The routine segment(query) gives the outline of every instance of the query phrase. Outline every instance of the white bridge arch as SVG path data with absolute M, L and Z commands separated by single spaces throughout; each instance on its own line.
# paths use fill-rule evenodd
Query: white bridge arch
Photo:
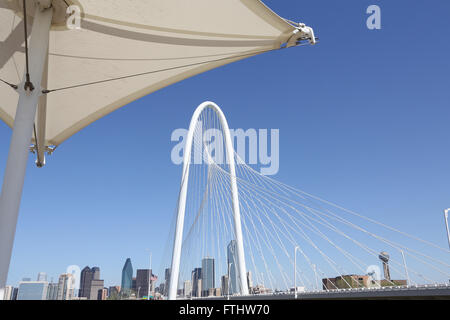
M 177 296 L 178 283 L 180 270 L 180 265 L 186 202 L 188 188 L 192 149 L 195 130 L 198 120 L 203 111 L 208 108 L 214 111 L 218 117 L 223 130 L 225 142 L 226 154 L 230 172 L 230 177 L 232 204 L 234 223 L 234 230 L 237 246 L 237 272 L 242 295 L 248 295 L 249 291 L 247 282 L 245 258 L 243 242 L 239 200 L 237 184 L 233 144 L 228 124 L 224 114 L 217 104 L 208 101 L 201 104 L 194 112 L 189 129 L 184 154 L 183 168 L 180 193 L 178 203 L 178 209 L 173 249 L 168 300 L 175 300 Z

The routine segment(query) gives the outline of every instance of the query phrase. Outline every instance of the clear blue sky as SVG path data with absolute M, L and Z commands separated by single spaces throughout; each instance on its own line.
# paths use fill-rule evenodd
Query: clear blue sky
M 182 168 L 172 164 L 170 135 L 174 129 L 187 127 L 194 109 L 204 100 L 212 100 L 221 105 L 232 128 L 280 128 L 280 173 L 274 178 L 446 247 L 442 210 L 450 205 L 450 21 L 450 2 L 444 0 L 422 1 L 373 1 L 359 0 L 335 1 L 264 1 L 281 16 L 313 26 L 321 40 L 317 46 L 294 48 L 266 54 L 217 69 L 174 85 L 139 100 L 100 120 L 66 142 L 48 160 L 45 169 L 35 169 L 34 158 L 30 157 L 8 284 L 16 285 L 22 277 L 36 277 L 42 270 L 56 279 L 70 265 L 99 266 L 107 285 L 120 285 L 121 270 L 126 258 L 131 257 L 134 268 L 148 267 L 148 251 L 153 251 L 154 268 L 159 267 L 176 202 Z M 371 4 L 379 4 L 382 10 L 382 30 L 371 31 L 366 28 L 366 8 Z M 0 123 L 0 177 L 3 177 L 11 131 L 4 123 Z

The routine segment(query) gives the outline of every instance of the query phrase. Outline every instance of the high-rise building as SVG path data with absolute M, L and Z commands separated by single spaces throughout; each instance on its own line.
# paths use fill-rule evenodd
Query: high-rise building
M 47 300 L 57 300 L 58 296 L 58 283 L 49 283 L 48 285 L 47 296 Z
M 196 297 L 202 297 L 202 280 L 201 278 L 197 280 L 196 283 L 197 290 L 195 298 Z
M 192 272 L 192 297 L 201 297 L 201 287 L 202 269 L 200 268 L 195 268 Z
M 101 297 L 101 292 L 104 288 L 104 280 L 96 279 L 91 280 L 90 295 L 88 298 L 90 300 L 99 300 L 99 297 Z
M 38 282 L 47 281 L 47 274 L 44 272 L 40 272 L 39 274 L 38 272 L 37 280 Z
M 100 280 L 100 268 L 98 267 L 93 267 L 91 270 L 91 271 L 93 275 L 93 280 Z
M 209 296 L 209 289 L 214 288 L 215 288 L 215 262 L 214 258 L 209 257 L 205 257 L 202 261 L 202 292 L 202 296 Z
M 149 296 L 151 291 L 151 277 L 152 271 L 148 269 L 138 269 L 136 273 L 136 277 L 137 297 L 141 298 L 145 296 Z
M 192 289 L 192 284 L 190 280 L 185 280 L 187 281 L 184 281 L 183 289 L 184 295 L 184 297 L 191 297 Z
M 17 296 L 17 300 L 46 300 L 48 287 L 48 283 L 44 281 L 40 282 L 36 281 L 23 281 L 19 283 L 18 293 Z
M 168 296 L 168 293 L 170 284 L 171 270 L 170 268 L 166 268 L 165 271 L 165 277 L 164 292 L 164 296 Z
M 228 275 L 225 275 L 221 277 L 221 291 L 224 296 L 229 294 L 228 287 L 229 289 L 229 280 Z
M 79 298 L 83 297 L 88 298 L 90 297 L 90 291 L 91 283 L 93 278 L 93 274 L 91 268 L 87 266 L 81 271 L 80 277 L 80 281 Z
M 74 278 L 73 274 L 61 274 L 59 278 L 58 285 L 57 301 L 58 300 L 72 300 L 72 299 L 74 295 Z
M 133 269 L 132 265 L 131 260 L 132 259 L 128 258 L 125 263 L 122 272 L 122 276 L 121 291 L 129 293 L 132 289 L 133 273 Z
M 11 286 L 6 286 L 5 289 L 4 293 L 3 300 L 11 300 L 14 288 Z
M 100 267 L 95 267 L 91 268 L 87 266 L 82 270 L 80 277 L 80 283 L 79 298 L 85 298 L 89 300 L 98 300 L 99 294 L 99 290 L 103 289 L 104 285 L 104 281 L 100 279 Z
M 248 273 L 247 271 L 247 283 L 250 293 L 251 291 L 251 290 L 253 287 L 252 274 L 250 270 Z
M 231 240 L 227 248 L 227 255 L 228 271 L 230 287 L 229 290 L 229 294 L 234 294 L 239 292 L 238 282 L 237 261 L 237 243 L 235 240 Z

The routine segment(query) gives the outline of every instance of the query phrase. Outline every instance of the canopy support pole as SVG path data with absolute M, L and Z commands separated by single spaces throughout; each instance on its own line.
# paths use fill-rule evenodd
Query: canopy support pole
M 31 81 L 35 89 L 31 91 L 25 88 L 26 77 L 24 76 L 21 84 L 18 89 L 19 99 L 14 123 L 13 130 L 0 199 L 0 298 L 3 298 L 4 290 L 6 284 L 13 246 L 20 205 L 30 146 L 39 98 L 42 93 L 41 84 L 48 48 L 50 30 L 53 13 L 52 8 L 42 10 L 36 6 L 32 31 L 30 36 L 29 59 Z

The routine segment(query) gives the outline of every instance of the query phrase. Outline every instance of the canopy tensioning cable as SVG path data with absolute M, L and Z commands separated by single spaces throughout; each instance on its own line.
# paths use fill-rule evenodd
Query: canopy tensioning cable
M 276 49 L 271 49 L 253 52 L 250 52 L 246 54 L 229 57 L 222 58 L 218 59 L 210 60 L 194 63 L 178 66 L 172 67 L 156 70 L 140 73 L 114 78 L 102 80 L 81 84 L 70 86 L 53 89 L 47 89 L 42 91 L 43 94 L 46 94 L 59 91 L 72 89 L 104 83 L 121 80 L 142 76 L 152 74 L 184 68 L 189 67 L 210 63 L 217 62 L 250 56 L 251 56 L 268 52 L 282 49 L 281 47 Z
M 25 49 L 26 69 L 26 80 L 24 85 L 24 89 L 27 90 L 33 91 L 35 89 L 30 79 L 29 66 L 29 60 L 28 39 L 27 21 L 26 0 L 23 0 L 23 5 L 24 25 Z
M 5 80 L 1 79 L 0 78 L 0 82 L 1 82 L 7 85 L 16 90 L 18 89 L 18 85 L 13 84 Z

